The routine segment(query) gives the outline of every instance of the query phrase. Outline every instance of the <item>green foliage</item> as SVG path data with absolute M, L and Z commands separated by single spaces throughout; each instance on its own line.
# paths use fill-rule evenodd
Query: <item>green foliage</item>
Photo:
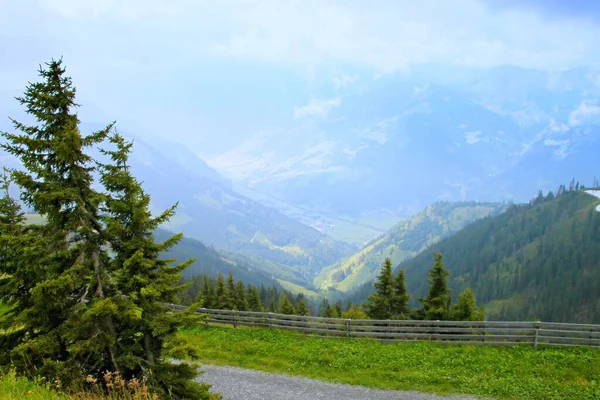
M 206 363 L 236 366 L 324 380 L 332 382 L 359 385 L 380 389 L 413 390 L 444 395 L 457 394 L 499 399 L 534 399 L 547 400 L 600 399 L 600 351 L 590 348 L 536 348 L 525 346 L 501 347 L 447 345 L 423 342 L 401 343 L 381 343 L 375 340 L 308 337 L 304 334 L 286 331 L 250 328 L 237 328 L 198 327 L 183 334 L 191 345 L 202 349 L 201 360 Z
M 287 295 L 286 294 L 282 292 L 280 295 L 279 306 L 279 313 L 284 314 L 293 315 L 295 314 L 295 310 Z
M 349 292 L 359 289 L 362 285 L 367 284 L 372 288 L 370 281 L 377 279 L 378 273 L 385 259 L 389 257 L 394 265 L 413 257 L 444 238 L 460 230 L 472 222 L 490 215 L 497 215 L 505 209 L 505 205 L 497 203 L 462 202 L 437 202 L 411 218 L 398 223 L 383 236 L 375 239 L 361 250 L 339 262 L 329 266 L 321 271 L 314 280 L 314 285 L 323 290 L 331 288 L 344 292 Z
M 302 294 L 297 295 L 296 304 L 296 314 L 302 316 L 308 316 L 310 313 L 306 299 Z
M 447 277 L 449 273 L 445 268 L 442 262 L 443 254 L 439 253 L 434 255 L 435 261 L 434 265 L 429 272 L 429 292 L 427 297 L 420 299 L 424 307 L 417 313 L 427 320 L 445 320 L 449 318 L 451 298 L 451 294 L 448 285 L 448 281 Z
M 475 296 L 471 288 L 466 288 L 459 296 L 458 303 L 453 306 L 451 312 L 451 319 L 458 321 L 483 321 L 485 317 L 485 313 L 483 307 L 478 308 L 476 302 Z
M 402 263 L 399 267 L 405 270 L 409 278 L 408 289 L 412 294 L 422 296 L 427 293 L 423 267 L 432 252 L 443 253 L 446 267 L 450 273 L 449 284 L 458 293 L 471 286 L 479 304 L 485 304 L 487 318 L 493 320 L 530 320 L 534 318 L 552 322 L 600 323 L 600 315 L 597 311 L 600 297 L 600 214 L 594 209 L 598 204 L 598 199 L 582 191 L 569 191 L 562 187 L 555 194 L 549 193 L 544 197 L 539 197 L 527 204 L 512 206 L 501 215 L 475 222 L 456 234 L 431 247 L 428 251 Z
M 154 242 L 153 231 L 174 215 L 175 206 L 154 218 L 149 211 L 150 199 L 129 171 L 128 160 L 131 147 L 118 133 L 109 137 L 113 125 L 85 137 L 79 131 L 75 100 L 75 90 L 60 61 L 52 61 L 40 73 L 43 82 L 30 84 L 20 102 L 37 121 L 37 125 L 28 126 L 13 120 L 15 128 L 20 134 L 3 133 L 2 147 L 21 161 L 24 170 L 11 170 L 11 177 L 21 190 L 23 203 L 45 217 L 45 225 L 25 225 L 20 208 L 6 194 L 0 204 L 0 245 L 4 250 L 0 260 L 0 299 L 12 308 L 3 318 L 4 332 L 0 334 L 0 364 L 12 364 L 18 373 L 62 382 L 66 390 L 76 390 L 86 377 L 100 382 L 105 371 L 116 373 L 125 380 L 143 376 L 154 392 L 169 398 L 209 398 L 207 386 L 195 383 L 196 366 L 185 363 L 176 365 L 167 360 L 163 350 L 168 349 L 170 354 L 194 355 L 176 336 L 177 331 L 198 322 L 192 307 L 177 316 L 161 303 L 174 301 L 183 287 L 178 285 L 182 272 L 192 260 L 171 267 L 172 260 L 161 260 L 159 256 L 179 241 L 182 235 L 175 235 L 162 243 Z M 89 147 L 105 144 L 107 137 L 115 150 L 101 150 L 111 161 L 106 164 L 99 163 L 85 152 Z M 97 190 L 94 176 L 98 172 L 104 191 Z M 6 193 L 9 180 L 5 177 L 3 184 Z
M 375 288 L 375 292 L 368 297 L 367 313 L 370 318 L 377 319 L 407 319 L 410 313 L 409 306 L 410 295 L 406 292 L 405 275 L 403 270 L 398 271 L 398 276 L 394 278 L 390 258 L 386 258 L 377 281 L 374 284 Z
M 347 319 L 360 320 L 365 319 L 369 319 L 368 315 L 360 308 L 362 307 L 355 307 L 352 303 L 349 308 L 346 312 L 342 313 L 342 318 Z

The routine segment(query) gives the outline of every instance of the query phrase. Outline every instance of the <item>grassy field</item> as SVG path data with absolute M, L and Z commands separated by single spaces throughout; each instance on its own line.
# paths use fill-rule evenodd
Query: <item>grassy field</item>
M 382 389 L 414 390 L 442 394 L 466 394 L 490 398 L 510 399 L 600 399 L 600 350 L 585 348 L 557 348 L 452 346 L 430 343 L 409 343 L 385 344 L 363 339 L 344 339 L 308 337 L 297 333 L 264 329 L 215 327 L 199 327 L 182 334 L 190 343 L 200 349 L 202 363 L 229 365 L 314 378 L 333 382 L 367 386 Z

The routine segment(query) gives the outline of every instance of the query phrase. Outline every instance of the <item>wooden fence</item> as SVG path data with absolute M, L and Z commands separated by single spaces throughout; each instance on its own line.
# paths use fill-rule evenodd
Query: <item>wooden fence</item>
M 334 336 L 352 338 L 370 338 L 385 342 L 416 341 L 428 340 L 442 343 L 480 345 L 500 345 L 565 346 L 583 346 L 600 347 L 600 325 L 561 323 L 484 321 L 480 322 L 460 321 L 380 320 L 358 320 L 289 315 L 264 312 L 250 312 L 199 308 L 197 314 L 207 314 L 206 324 L 232 324 L 235 328 L 239 325 L 298 331 L 317 336 Z M 177 312 L 186 307 L 172 304 L 168 306 Z

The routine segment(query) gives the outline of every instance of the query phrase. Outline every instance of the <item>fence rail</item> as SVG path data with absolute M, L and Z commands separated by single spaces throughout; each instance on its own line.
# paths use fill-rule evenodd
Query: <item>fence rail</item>
M 255 312 L 198 308 L 196 312 L 200 314 L 207 314 L 206 324 L 232 324 L 235 328 L 239 325 L 298 331 L 313 335 L 364 338 L 369 338 L 387 342 L 430 340 L 442 343 L 480 345 L 517 345 L 548 346 L 581 346 L 600 347 L 600 325 L 538 322 L 470 321 L 431 321 L 409 320 L 357 320 L 290 315 L 265 312 Z M 184 306 L 168 304 L 176 312 L 187 308 Z

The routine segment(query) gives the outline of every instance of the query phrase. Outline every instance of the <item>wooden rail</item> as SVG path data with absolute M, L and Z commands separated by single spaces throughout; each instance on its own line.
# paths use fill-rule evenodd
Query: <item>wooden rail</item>
M 442 343 L 480 345 L 500 345 L 565 346 L 581 346 L 600 347 L 600 325 L 538 322 L 471 321 L 431 321 L 409 320 L 358 320 L 277 314 L 268 312 L 255 312 L 199 308 L 197 314 L 207 314 L 206 324 L 230 324 L 236 327 L 239 325 L 298 331 L 313 335 L 322 336 L 356 337 L 369 338 L 387 342 L 431 340 Z M 186 306 L 168 304 L 175 312 L 183 310 Z

